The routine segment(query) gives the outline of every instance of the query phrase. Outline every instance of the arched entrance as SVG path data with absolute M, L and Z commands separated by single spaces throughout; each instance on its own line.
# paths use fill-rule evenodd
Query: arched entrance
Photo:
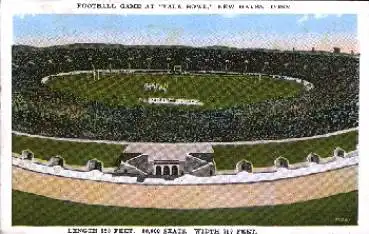
M 317 155 L 313 155 L 311 158 L 311 162 L 318 163 L 320 162 L 318 161 L 320 161 L 318 156 Z
M 102 171 L 102 163 L 98 161 L 96 164 L 96 170 Z
M 50 158 L 49 163 L 50 166 L 59 166 L 63 167 L 64 165 L 64 159 L 62 157 L 58 156 L 54 156 Z
M 340 157 L 344 157 L 344 151 L 343 150 L 339 150 L 338 152 L 337 150 L 337 156 Z
M 280 157 L 276 159 L 275 162 L 275 166 L 278 168 L 288 168 L 289 166 L 289 162 L 286 158 L 282 157 Z
M 252 172 L 252 167 L 251 163 L 247 162 L 243 162 L 245 163 L 242 163 L 241 168 L 242 171 Z
M 94 170 L 102 171 L 102 162 L 98 160 L 94 159 L 90 160 L 87 163 L 87 167 L 89 171 Z
M 164 166 L 163 173 L 163 175 L 170 175 L 170 170 L 169 166 Z
M 23 150 L 22 153 L 22 155 L 21 155 L 23 159 L 32 160 L 34 157 L 34 155 L 31 151 L 27 150 Z
M 246 172 L 252 173 L 253 169 L 253 167 L 252 163 L 246 160 L 243 160 L 239 161 L 236 165 L 236 170 L 239 172 L 244 171 L 248 171 Z
M 161 175 L 162 173 L 161 166 L 156 166 L 155 171 L 155 175 Z
M 338 147 L 334 150 L 334 156 L 339 157 L 343 157 L 341 158 L 345 157 L 345 151 L 342 149 Z
M 174 165 L 172 167 L 172 175 L 174 176 L 178 176 L 178 166 Z
M 319 155 L 315 154 L 311 153 L 313 154 L 309 154 L 308 159 L 309 162 L 317 163 L 318 164 L 320 163 L 320 159 Z

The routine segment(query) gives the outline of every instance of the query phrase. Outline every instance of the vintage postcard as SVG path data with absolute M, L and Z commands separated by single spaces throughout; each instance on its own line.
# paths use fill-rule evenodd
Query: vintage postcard
M 368 62 L 365 27 L 369 9 L 365 3 L 303 2 L 218 2 L 176 1 L 172 2 L 82 1 L 6 1 L 2 8 L 2 136 L 2 208 L 2 230 L 7 233 L 103 233 L 182 234 L 249 234 L 278 232 L 278 227 L 301 227 L 294 232 L 308 233 L 310 226 L 317 227 L 316 233 L 365 233 L 365 219 L 359 211 L 367 209 L 368 189 L 360 183 L 368 173 L 358 171 L 368 160 L 362 158 L 365 150 L 365 102 L 362 98 L 364 74 L 369 75 L 362 63 Z M 282 233 L 292 233 L 292 229 L 285 229 Z

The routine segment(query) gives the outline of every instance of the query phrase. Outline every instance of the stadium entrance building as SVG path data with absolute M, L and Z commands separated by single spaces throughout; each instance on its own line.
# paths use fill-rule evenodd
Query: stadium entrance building
M 128 145 L 123 151 L 123 158 L 128 158 L 128 160 L 122 160 L 119 167 L 115 172 L 119 174 L 134 175 L 138 175 L 146 177 L 154 177 L 173 178 L 188 174 L 199 176 L 211 176 L 215 174 L 215 164 L 213 160 L 213 156 L 214 152 L 211 145 L 205 144 L 182 144 L 160 143 L 134 143 Z

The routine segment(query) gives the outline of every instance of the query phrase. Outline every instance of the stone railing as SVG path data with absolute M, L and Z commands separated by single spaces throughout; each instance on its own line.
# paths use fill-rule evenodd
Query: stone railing
M 147 178 L 139 183 L 148 184 L 171 184 L 175 185 L 186 184 L 211 184 L 234 183 L 244 183 L 266 181 L 270 181 L 308 175 L 358 165 L 358 150 L 347 153 L 336 149 L 334 156 L 323 159 L 315 154 L 309 154 L 306 162 L 289 165 L 288 160 L 281 158 L 275 159 L 275 167 L 261 168 L 253 168 L 252 163 L 242 159 L 242 163 L 250 163 L 243 167 L 238 162 L 234 173 L 223 173 L 219 171 L 216 176 L 202 177 L 186 174 L 173 180 L 166 180 L 163 178 Z M 13 165 L 24 169 L 41 173 L 54 175 L 71 178 L 110 182 L 117 183 L 137 183 L 138 177 L 126 176 L 118 176 L 114 175 L 115 168 L 104 168 L 101 162 L 95 159 L 89 160 L 85 167 L 78 167 L 66 165 L 63 158 L 59 156 L 52 157 L 49 161 L 45 161 L 34 158 L 24 150 L 21 155 L 13 154 Z

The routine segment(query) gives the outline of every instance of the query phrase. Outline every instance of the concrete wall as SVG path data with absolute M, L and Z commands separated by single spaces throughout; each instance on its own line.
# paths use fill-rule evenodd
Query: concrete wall
M 115 170 L 115 173 L 121 174 L 132 175 L 139 176 L 143 176 L 147 175 L 146 173 L 131 165 L 124 162 L 122 162 L 119 167 L 119 168 Z
M 150 170 L 151 168 L 149 166 L 148 155 L 142 155 L 135 157 L 126 161 L 126 163 L 138 168 L 139 169 L 142 171 L 146 172 Z
M 211 163 L 209 163 L 196 169 L 191 172 L 191 175 L 202 177 L 213 176 L 216 174 L 214 165 Z
M 202 160 L 193 156 L 190 156 L 190 155 L 186 157 L 186 159 L 184 167 L 184 171 L 186 172 L 190 172 L 202 166 L 207 164 L 208 163 L 204 160 Z

